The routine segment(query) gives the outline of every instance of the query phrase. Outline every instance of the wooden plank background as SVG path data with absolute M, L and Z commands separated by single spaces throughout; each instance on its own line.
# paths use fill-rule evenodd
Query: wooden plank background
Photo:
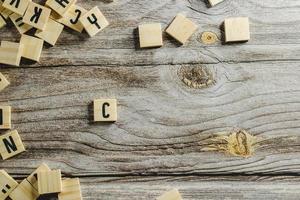
M 1 66 L 0 72 L 9 78 L 11 85 L 0 94 L 0 104 L 13 106 L 12 117 L 13 128 L 18 130 L 28 151 L 8 161 L 0 161 L 0 168 L 4 168 L 16 178 L 23 178 L 42 162 L 46 162 L 51 168 L 61 168 L 66 177 L 81 177 L 84 199 L 131 200 L 144 198 L 150 200 L 167 190 L 174 187 L 178 188 L 183 194 L 184 199 L 192 200 L 207 199 L 299 199 L 300 149 L 300 87 L 300 0 L 228 0 L 213 8 L 208 8 L 204 0 L 118 0 L 111 2 L 103 0 L 78 0 L 78 3 L 87 9 L 97 5 L 107 17 L 111 25 L 93 38 L 65 29 L 56 46 L 43 48 L 41 63 L 33 63 L 23 60 L 20 67 Z M 143 50 L 137 48 L 138 40 L 136 29 L 140 23 L 153 22 L 161 22 L 165 28 L 179 11 L 184 13 L 200 26 L 187 45 L 181 46 L 165 34 L 163 48 Z M 247 158 L 233 156 L 219 151 L 213 152 L 204 150 L 212 145 L 216 133 L 230 130 L 243 129 L 258 138 L 254 155 Z M 225 18 L 234 16 L 249 16 L 251 23 L 251 40 L 244 44 L 223 45 L 220 26 Z M 115 124 L 96 124 L 91 121 L 92 112 L 91 105 L 93 98 L 114 97 L 118 99 L 119 119 Z M 20 37 L 15 29 L 11 25 L 0 30 L 0 40 L 18 41 Z M 216 33 L 219 39 L 215 44 L 209 45 L 203 43 L 200 38 L 203 31 L 210 31 Z

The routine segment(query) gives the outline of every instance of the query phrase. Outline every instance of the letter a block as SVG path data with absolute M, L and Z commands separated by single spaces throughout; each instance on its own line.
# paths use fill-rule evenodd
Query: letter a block
M 0 106 L 0 129 L 10 129 L 11 127 L 11 107 L 9 106 Z
M 97 122 L 113 122 L 117 121 L 117 100 L 115 99 L 96 99 L 98 100 L 94 100 L 94 121 Z
M 97 6 L 96 6 L 86 13 L 79 19 L 81 23 L 82 24 L 89 35 L 91 37 L 95 36 L 98 32 L 102 31 L 103 29 L 109 25 L 109 23 L 105 17 L 102 13 Z
M 17 131 L 15 130 L 13 131 L 8 133 L 2 136 L 0 136 L 0 153 L 3 159 L 4 160 L 5 160 L 18 154 L 25 151 L 25 147 L 24 147 L 20 137 Z
M 6 8 L 11 11 L 20 15 L 23 15 L 25 12 L 28 6 L 28 4 L 32 1 L 30 0 L 5 0 L 2 6 Z
M 6 199 L 11 192 L 18 186 L 18 183 L 10 176 L 9 175 L 6 171 L 2 170 L 0 170 L 0 199 L 2 200 Z
M 10 83 L 9 82 L 1 72 L 0 75 L 0 91 L 1 91 L 7 87 Z M 1 118 L 0 121 L 0 128 L 1 126 L 2 122 L 1 124 Z M 0 113 L 0 118 L 2 116 Z
M 74 178 L 72 179 L 68 179 L 62 180 L 62 192 L 58 194 L 58 200 L 82 200 L 81 188 L 80 187 L 80 182 L 78 178 Z
M 50 9 L 40 5 L 33 2 L 31 2 L 28 7 L 23 18 L 23 22 L 27 24 L 40 30 L 44 30 L 45 28 L 51 13 L 51 11 Z
M 61 16 L 65 16 L 63 15 L 68 11 L 70 7 L 76 3 L 76 0 L 47 0 L 46 5 L 48 6 L 58 14 Z
M 178 190 L 177 189 L 173 189 L 173 190 L 167 192 L 162 195 L 155 200 L 182 200 L 182 198 Z
M 38 181 L 38 190 L 39 194 L 46 194 L 59 193 L 62 191 L 61 172 L 60 170 L 53 170 L 51 171 L 42 171 L 37 173 Z
M 24 179 L 10 194 L 9 196 L 11 200 L 21 200 L 19 199 L 26 200 L 36 200 L 39 196 L 38 191 L 26 180 L 28 179 Z

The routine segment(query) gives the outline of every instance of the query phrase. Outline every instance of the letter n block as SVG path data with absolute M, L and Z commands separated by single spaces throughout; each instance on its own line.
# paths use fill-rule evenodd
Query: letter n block
M 70 7 L 76 3 L 76 0 L 47 0 L 46 5 L 56 12 L 58 14 L 61 16 L 65 16 L 63 15 L 68 11 Z
M 25 151 L 25 148 L 19 135 L 17 131 L 15 130 L 13 131 L 8 133 L 2 136 L 0 136 L 0 153 L 3 159 L 4 160 L 5 160 L 18 154 Z
M 9 196 L 11 200 L 36 200 L 39 196 L 38 191 L 26 180 L 28 179 L 24 179 L 10 194 Z
M 23 15 L 25 12 L 28 6 L 28 4 L 32 1 L 30 0 L 5 0 L 2 6 L 6 8 L 11 11 L 20 15 Z
M 37 173 L 38 186 L 38 190 L 39 194 L 44 195 L 42 194 L 47 194 L 60 193 L 62 190 L 61 171 L 59 170 L 53 170 L 51 171 L 41 171 Z
M 9 106 L 0 106 L 0 129 L 10 129 L 11 127 L 11 107 Z
M 23 18 L 23 22 L 27 24 L 40 30 L 44 30 L 45 28 L 51 13 L 51 11 L 50 9 L 33 2 L 30 2 L 28 7 Z
M 72 179 L 68 179 L 62 180 L 62 192 L 58 194 L 58 200 L 82 200 L 81 188 L 80 187 L 80 182 L 78 178 L 74 178 Z
M 94 121 L 97 122 L 113 122 L 117 121 L 117 100 L 115 99 L 96 99 L 98 100 L 94 100 Z
M 0 199 L 2 200 L 6 199 L 11 192 L 18 186 L 18 183 L 10 176 L 9 175 L 6 171 L 2 170 L 0 170 Z

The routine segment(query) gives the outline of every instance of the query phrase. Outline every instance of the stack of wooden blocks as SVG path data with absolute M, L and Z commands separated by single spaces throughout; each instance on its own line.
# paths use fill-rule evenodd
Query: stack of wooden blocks
M 45 6 L 40 5 L 29 0 L 0 0 L 0 28 L 4 27 L 7 22 L 6 20 L 10 19 L 18 31 L 21 35 L 20 43 L 6 41 L 2 41 L 0 47 L 0 63 L 9 65 L 18 66 L 20 65 L 20 61 L 22 57 L 28 59 L 38 62 L 40 58 L 44 42 L 46 42 L 51 45 L 55 45 L 65 26 L 66 26 L 78 32 L 82 32 L 84 28 L 88 34 L 92 37 L 109 25 L 107 20 L 97 6 L 88 11 L 76 4 L 76 0 L 47 0 Z M 34 28 L 36 29 L 34 35 L 26 35 L 25 33 Z
M 12 200 L 34 200 L 38 199 L 41 195 L 52 194 L 58 194 L 58 200 L 82 200 L 81 188 L 80 187 L 80 182 L 78 178 L 64 179 L 61 178 L 61 170 L 51 170 L 46 164 L 42 164 L 29 176 L 21 182 L 19 183 L 12 178 L 6 171 L 0 169 L 0 199 L 3 200 L 7 199 L 8 197 Z

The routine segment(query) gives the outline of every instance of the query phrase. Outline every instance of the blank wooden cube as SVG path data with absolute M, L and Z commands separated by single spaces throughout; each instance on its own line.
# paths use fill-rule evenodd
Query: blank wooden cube
M 4 160 L 5 160 L 12 157 L 25 151 L 25 148 L 19 135 L 17 131 L 15 130 L 0 136 L 0 153 L 3 159 Z
M 6 199 L 11 192 L 18 186 L 18 184 L 6 171 L 2 170 L 0 170 L 0 199 L 2 200 Z
M 82 200 L 81 188 L 80 187 L 80 182 L 78 178 L 74 178 L 72 179 L 68 179 L 62 180 L 62 192 L 58 194 L 58 200 Z
M 83 28 L 84 28 L 80 21 L 79 20 L 80 17 L 87 13 L 87 10 L 77 5 L 72 5 L 69 10 L 65 13 L 63 17 L 57 20 L 57 21 L 74 30 L 78 32 L 82 32 Z
M 117 121 L 117 100 L 115 99 L 96 99 L 98 100 L 94 100 L 94 121 L 97 122 L 113 122 Z
M 239 42 L 248 41 L 250 38 L 250 34 L 249 21 L 248 17 L 239 17 L 235 18 L 231 18 L 225 19 L 224 23 L 225 35 L 225 42 Z
M 11 107 L 9 106 L 0 106 L 0 129 L 10 129 L 11 127 Z
M 6 22 L 4 18 L 0 15 L 0 29 L 4 27 L 6 24 Z
M 1 72 L 0 74 L 0 91 L 1 91 L 7 87 L 10 83 L 9 82 L 6 78 Z
M 0 63 L 9 65 L 18 66 L 19 66 L 21 58 L 21 54 L 23 49 L 21 44 L 7 41 L 3 41 L 1 42 L 0 53 Z
M 40 58 L 43 46 L 44 41 L 38 38 L 26 35 L 22 35 L 20 42 L 23 46 L 22 57 L 38 62 Z
M 47 0 L 46 5 L 56 12 L 57 13 L 62 16 L 64 16 L 64 14 L 68 11 L 70 7 L 76 3 L 76 0 Z
M 103 29 L 109 25 L 109 23 L 105 17 L 102 13 L 97 6 L 96 6 L 82 16 L 79 19 L 81 23 L 89 35 L 91 37 L 95 36 L 98 32 L 102 31 Z
M 37 190 L 38 190 L 38 186 L 37 175 L 38 172 L 46 171 L 47 172 L 51 171 L 51 170 L 47 165 L 43 163 L 44 164 L 42 164 L 33 172 L 26 178 L 29 183 Z
M 147 24 L 139 25 L 138 29 L 139 33 L 139 37 L 140 45 L 141 48 L 158 47 L 160 47 L 163 45 L 162 36 L 161 24 L 159 23 L 156 23 L 152 24 Z
M 29 3 L 29 4 L 24 16 L 23 17 L 23 22 L 27 24 L 40 30 L 44 30 L 46 27 L 46 25 L 50 16 L 51 11 L 50 9 L 33 2 Z
M 26 180 L 28 179 L 24 179 L 9 195 L 10 199 L 13 200 L 36 200 L 39 196 L 38 191 Z
M 11 11 L 20 15 L 23 15 L 25 12 L 28 6 L 31 1 L 32 0 L 4 0 L 4 2 L 2 6 Z
M 9 16 L 9 17 L 17 29 L 20 34 L 22 34 L 28 31 L 33 28 L 33 27 L 29 25 L 24 23 L 23 21 L 23 17 L 21 15 L 14 13 Z
M 51 19 L 49 19 L 47 24 L 45 30 L 42 31 L 38 30 L 37 31 L 34 35 L 42 39 L 53 46 L 55 45 L 59 37 L 63 30 L 64 26 L 61 24 Z
M 224 1 L 225 0 L 208 0 L 211 7 L 212 7 Z
M 197 30 L 198 26 L 190 20 L 185 17 L 184 15 L 180 14 L 178 14 L 169 26 L 166 31 L 167 33 L 175 39 L 182 44 L 186 43 L 187 40 L 191 37 L 193 33 Z
M 173 189 L 173 190 L 167 192 L 162 195 L 155 200 L 182 200 L 182 199 L 181 195 L 177 189 Z
M 38 190 L 39 194 L 46 194 L 59 193 L 62 191 L 61 172 L 60 170 L 53 170 L 51 171 L 41 171 L 37 173 L 38 175 Z

